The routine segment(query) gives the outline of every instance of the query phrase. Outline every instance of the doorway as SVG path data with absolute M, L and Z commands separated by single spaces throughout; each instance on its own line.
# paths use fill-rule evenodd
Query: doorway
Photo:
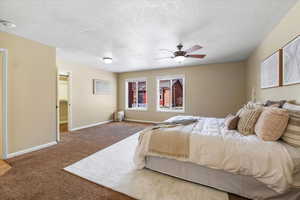
M 57 104 L 58 108 L 57 117 L 57 126 L 58 126 L 57 131 L 58 133 L 57 138 L 58 142 L 61 134 L 68 134 L 71 128 L 71 73 L 69 72 L 61 72 L 58 74 L 57 83 Z

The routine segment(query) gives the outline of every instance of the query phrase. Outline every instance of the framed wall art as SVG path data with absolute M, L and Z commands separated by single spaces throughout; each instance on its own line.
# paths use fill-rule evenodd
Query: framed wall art
M 279 50 L 264 60 L 261 64 L 261 88 L 263 89 L 267 88 L 278 87 L 282 85 L 282 50 Z
M 110 81 L 107 80 L 93 79 L 93 94 L 96 95 L 106 95 L 111 94 L 111 88 L 112 90 L 111 86 L 112 88 Z
M 300 83 L 300 35 L 283 47 L 283 85 L 288 85 Z

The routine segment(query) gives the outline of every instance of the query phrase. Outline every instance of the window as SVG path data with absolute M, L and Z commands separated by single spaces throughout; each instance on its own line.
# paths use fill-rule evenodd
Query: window
M 147 110 L 147 83 L 146 79 L 142 78 L 144 79 L 128 80 L 126 80 L 126 109 L 131 110 Z
M 174 112 L 184 112 L 184 76 L 173 76 L 169 77 L 158 77 L 157 80 L 158 89 L 157 92 L 158 99 L 157 100 L 157 110 L 159 111 Z

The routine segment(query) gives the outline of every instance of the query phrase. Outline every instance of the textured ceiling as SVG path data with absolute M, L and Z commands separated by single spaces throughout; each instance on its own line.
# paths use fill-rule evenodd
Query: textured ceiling
M 242 60 L 248 57 L 251 52 L 298 0 L 170 0 L 84 0 L 0 0 L 0 18 L 12 21 L 16 24 L 18 28 L 2 30 L 56 47 L 58 59 L 81 64 L 86 64 L 116 72 L 169 67 L 185 65 L 197 65 L 211 63 L 219 63 Z M 180 65 L 173 60 L 156 60 L 156 58 L 169 56 L 168 52 L 158 51 L 162 48 L 175 50 L 175 46 L 181 41 L 185 48 L 198 44 L 205 47 L 195 53 L 204 53 L 208 55 L 204 60 L 188 59 Z M 99 59 L 105 56 L 110 56 L 114 59 L 112 64 L 104 64 Z

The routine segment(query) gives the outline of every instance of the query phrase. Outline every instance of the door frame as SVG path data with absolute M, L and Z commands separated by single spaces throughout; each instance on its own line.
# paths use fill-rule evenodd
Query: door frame
M 56 123 L 57 127 L 57 131 L 56 138 L 57 142 L 61 141 L 60 140 L 60 125 L 59 110 L 60 112 L 59 103 L 59 97 L 58 93 L 59 89 L 59 76 L 62 75 L 67 75 L 68 77 L 68 130 L 71 131 L 72 129 L 72 72 L 70 71 L 58 70 L 57 75 L 57 99 L 56 97 L 57 103 L 57 119 Z
M 8 50 L 3 48 L 0 48 L 0 52 L 1 52 L 3 56 L 2 63 L 2 121 L 3 125 L 2 126 L 2 155 L 0 155 L 2 158 L 3 159 L 7 159 L 8 157 Z

